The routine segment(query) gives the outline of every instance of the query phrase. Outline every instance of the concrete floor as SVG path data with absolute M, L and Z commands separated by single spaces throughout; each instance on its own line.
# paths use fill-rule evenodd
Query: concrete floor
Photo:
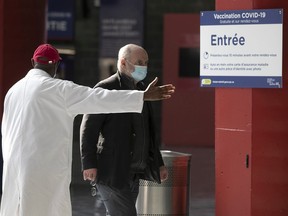
M 190 195 L 189 216 L 215 216 L 215 197 L 214 199 L 215 191 L 215 159 L 214 148 L 209 148 L 173 147 L 169 147 L 163 148 L 166 150 L 170 150 L 179 152 L 183 153 L 187 153 L 191 154 L 190 175 Z M 87 185 L 71 185 L 71 195 L 73 212 L 73 216 L 105 216 L 105 208 L 99 196 L 93 197 L 90 194 L 90 186 L 87 182 Z

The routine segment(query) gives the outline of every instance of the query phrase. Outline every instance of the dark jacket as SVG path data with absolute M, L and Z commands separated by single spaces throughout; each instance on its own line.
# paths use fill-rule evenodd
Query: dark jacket
M 80 133 L 81 143 L 81 147 L 82 169 L 97 168 L 97 182 L 109 185 L 120 189 L 128 180 L 131 173 L 135 173 L 139 174 L 141 179 L 152 180 L 160 183 L 159 167 L 164 165 L 156 139 L 154 126 L 154 122 L 152 116 L 152 107 L 150 102 L 145 102 L 142 113 L 95 114 L 84 115 L 82 120 Z M 124 90 L 133 89 L 125 79 L 125 76 L 120 76 L 119 71 L 113 75 L 97 84 L 96 87 L 100 87 L 111 90 Z M 144 143 L 149 146 L 144 146 L 138 138 L 141 134 L 142 137 L 145 130 L 149 136 L 149 141 Z M 145 88 L 143 86 L 139 88 Z

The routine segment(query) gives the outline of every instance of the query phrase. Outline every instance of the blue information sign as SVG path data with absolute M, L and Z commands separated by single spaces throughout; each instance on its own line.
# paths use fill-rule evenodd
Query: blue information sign
M 74 1 L 72 0 L 49 0 L 48 3 L 48 19 L 47 23 L 48 39 L 51 40 L 73 40 L 74 38 Z
M 143 21 L 144 13 L 144 1 L 126 0 L 110 0 L 101 2 L 100 21 L 100 57 L 109 58 L 117 58 L 118 52 L 121 47 L 129 43 L 133 43 L 142 46 L 143 44 L 143 31 L 144 25 Z
M 282 37 L 283 9 L 264 9 L 262 10 L 207 11 L 200 12 L 200 78 L 202 87 L 223 87 L 256 88 L 282 88 Z

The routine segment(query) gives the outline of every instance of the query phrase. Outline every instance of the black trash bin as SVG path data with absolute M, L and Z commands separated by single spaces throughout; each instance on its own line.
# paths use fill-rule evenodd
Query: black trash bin
M 165 164 L 168 169 L 169 176 L 167 180 L 159 184 L 149 181 L 144 180 L 140 180 L 139 195 L 136 204 L 137 211 L 139 216 L 157 216 L 167 215 L 172 216 L 189 216 L 190 178 L 190 163 L 191 155 L 189 154 L 177 152 L 166 150 L 162 150 L 161 153 Z

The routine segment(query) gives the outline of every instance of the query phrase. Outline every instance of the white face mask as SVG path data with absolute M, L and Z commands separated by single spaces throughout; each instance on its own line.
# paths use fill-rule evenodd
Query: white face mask
M 145 79 L 145 78 L 147 74 L 147 66 L 145 66 L 135 65 L 130 62 L 127 60 L 128 63 L 134 66 L 134 70 L 131 74 L 132 78 L 137 82 L 141 81 L 141 80 Z
M 144 66 L 134 65 L 135 69 L 133 70 L 135 71 L 131 73 L 132 76 L 135 81 L 137 81 L 137 82 L 142 80 L 145 79 L 145 78 L 147 74 L 147 66 Z
M 58 65 L 56 63 L 55 66 L 54 73 L 55 71 L 53 78 L 56 78 L 57 77 Z

